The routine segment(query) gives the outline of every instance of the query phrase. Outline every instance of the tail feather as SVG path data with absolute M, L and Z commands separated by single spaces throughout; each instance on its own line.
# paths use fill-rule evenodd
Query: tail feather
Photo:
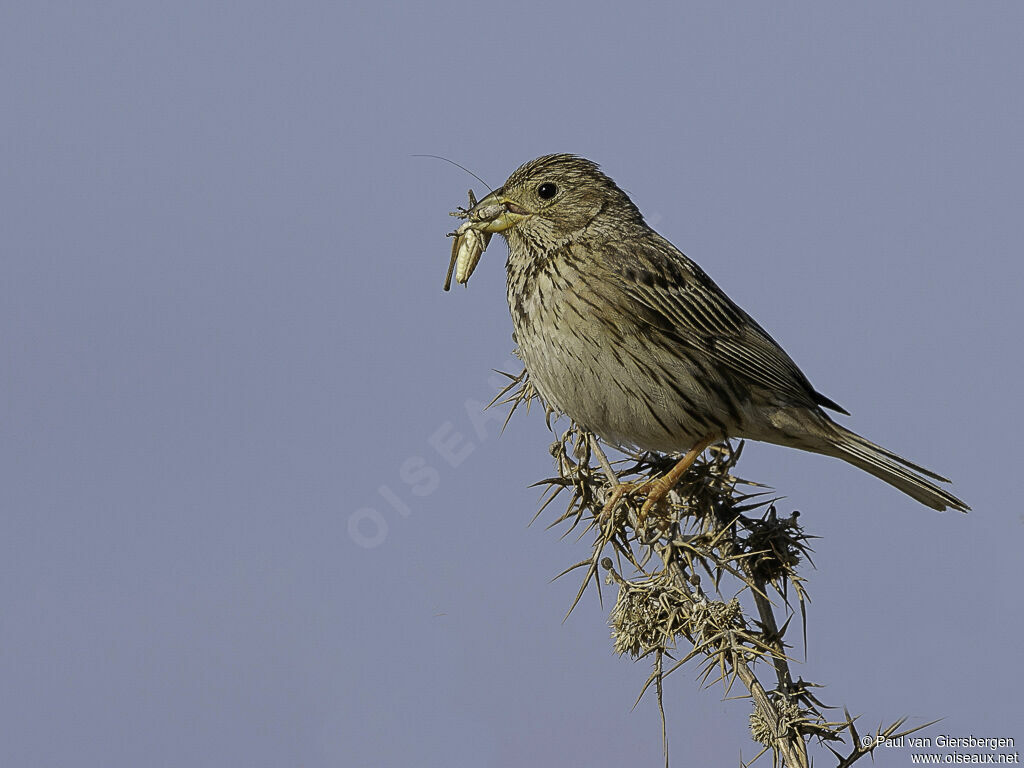
M 939 482 L 951 483 L 951 480 L 906 459 L 876 444 L 849 430 L 843 430 L 843 437 L 855 443 L 873 453 L 878 453 L 902 466 Z
M 832 455 L 842 459 L 892 485 L 930 508 L 940 511 L 950 508 L 966 513 L 971 509 L 960 499 L 926 479 L 923 475 L 941 482 L 950 482 L 943 477 L 905 459 L 840 426 L 832 423 L 837 435 L 830 443 L 833 449 Z

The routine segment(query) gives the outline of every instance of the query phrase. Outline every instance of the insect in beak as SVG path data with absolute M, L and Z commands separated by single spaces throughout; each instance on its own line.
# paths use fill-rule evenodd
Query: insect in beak
M 506 231 L 528 216 L 527 212 L 506 198 L 500 189 L 491 193 L 478 202 L 473 191 L 468 190 L 469 207 L 456 209 L 451 215 L 466 220 L 460 227 L 448 235 L 454 237 L 450 262 L 444 286 L 445 291 L 449 291 L 453 272 L 458 283 L 465 285 L 475 269 L 482 254 L 489 244 L 492 234 Z
M 483 252 L 487 247 L 493 233 L 503 231 L 514 224 L 504 202 L 497 193 L 492 193 L 478 203 L 473 190 L 468 190 L 469 208 L 460 208 L 450 215 L 467 220 L 455 231 L 448 235 L 454 237 L 450 262 L 444 286 L 445 291 L 449 291 L 453 272 L 457 283 L 466 284 L 475 269 Z

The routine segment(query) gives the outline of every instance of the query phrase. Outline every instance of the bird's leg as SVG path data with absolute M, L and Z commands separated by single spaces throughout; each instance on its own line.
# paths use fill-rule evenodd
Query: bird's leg
M 650 512 L 675 486 L 682 478 L 695 461 L 714 440 L 711 436 L 704 438 L 693 447 L 675 466 L 662 476 L 647 482 L 646 499 L 639 512 L 638 523 L 642 526 Z
M 701 440 L 666 473 L 660 477 L 644 481 L 618 484 L 613 489 L 601 512 L 601 520 L 608 520 L 623 497 L 643 490 L 647 497 L 638 513 L 637 526 L 643 526 L 651 510 L 674 488 L 694 462 L 715 439 L 710 435 Z
M 626 495 L 634 492 L 645 484 L 642 482 L 629 482 L 627 483 L 620 483 L 614 486 L 609 496 L 602 509 L 600 516 L 600 521 L 606 521 L 611 519 L 611 517 L 622 498 Z

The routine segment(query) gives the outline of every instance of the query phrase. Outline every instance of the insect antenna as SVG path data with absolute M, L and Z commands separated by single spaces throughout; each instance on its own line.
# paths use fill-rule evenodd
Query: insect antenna
M 413 154 L 412 157 L 421 157 L 437 159 L 444 161 L 459 168 L 474 178 L 486 187 L 492 194 L 494 191 L 487 183 L 477 175 L 462 165 L 446 157 L 432 154 Z

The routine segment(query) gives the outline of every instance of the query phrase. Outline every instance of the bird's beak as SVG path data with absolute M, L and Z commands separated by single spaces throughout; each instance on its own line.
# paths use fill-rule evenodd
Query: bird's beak
M 496 233 L 504 232 L 529 216 L 530 213 L 504 195 L 503 190 L 499 188 L 482 199 L 469 211 L 469 220 L 479 222 L 474 228 L 481 232 Z

